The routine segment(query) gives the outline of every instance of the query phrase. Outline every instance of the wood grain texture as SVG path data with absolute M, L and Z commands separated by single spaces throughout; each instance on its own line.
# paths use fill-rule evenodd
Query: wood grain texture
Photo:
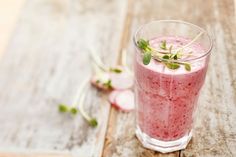
M 214 47 L 212 51 L 212 54 L 207 77 L 199 102 L 199 106 L 198 117 L 196 121 L 194 137 L 187 149 L 181 152 L 181 156 L 219 156 L 232 157 L 236 156 L 236 121 L 235 123 L 236 115 L 236 90 L 235 85 L 236 75 L 236 66 L 235 61 L 236 57 L 235 48 L 236 48 L 235 27 L 233 1 L 229 0 L 223 1 L 212 1 L 207 4 L 208 5 L 201 7 L 206 9 L 212 6 L 212 9 L 208 11 L 208 18 L 212 18 L 208 21 L 209 29 L 214 34 Z
M 97 53 L 103 57 L 106 64 L 112 64 L 117 58 L 119 42 L 125 14 L 123 10 L 126 6 L 126 0 L 117 0 L 113 1 L 103 0 L 98 1 L 86 0 L 72 0 L 68 1 L 60 0 L 29 0 L 27 2 L 10 44 L 0 63 L 0 124 L 0 152 L 6 153 L 11 152 L 44 154 L 53 153 L 61 153 L 85 157 L 100 156 L 102 152 L 110 107 L 103 94 L 99 93 L 94 89 L 90 87 L 90 91 L 87 95 L 86 99 L 85 110 L 98 119 L 99 126 L 95 129 L 88 126 L 88 125 L 80 115 L 73 117 L 66 115 L 60 114 L 57 109 L 58 102 L 68 104 L 72 103 L 78 87 L 85 76 L 91 73 L 90 61 L 88 53 L 89 48 L 94 48 Z
M 197 156 L 201 157 L 226 156 L 236 156 L 236 126 L 235 122 L 236 104 L 236 86 L 235 80 L 236 76 L 235 40 L 235 28 L 234 3 L 232 0 L 216 1 L 191 0 L 193 1 L 184 0 L 176 2 L 169 0 L 164 0 L 154 1 L 149 0 L 145 1 L 135 1 L 132 6 L 134 8 L 127 14 L 132 16 L 127 29 L 129 30 L 128 37 L 123 37 L 123 39 L 127 39 L 127 43 L 123 41 L 122 48 L 127 48 L 129 57 L 129 65 L 132 66 L 132 59 L 134 50 L 132 40 L 132 36 L 137 27 L 152 20 L 165 19 L 177 19 L 187 21 L 201 26 L 211 32 L 213 35 L 215 45 L 213 50 L 205 85 L 202 90 L 201 96 L 199 102 L 199 108 L 197 112 L 197 118 L 193 137 L 187 149 L 171 154 L 159 154 L 159 153 L 147 150 L 141 147 L 134 134 L 134 113 L 124 114 L 116 111 L 112 109 L 109 122 L 109 129 L 106 137 L 106 141 L 103 156 L 120 156 L 174 156 L 193 157 Z

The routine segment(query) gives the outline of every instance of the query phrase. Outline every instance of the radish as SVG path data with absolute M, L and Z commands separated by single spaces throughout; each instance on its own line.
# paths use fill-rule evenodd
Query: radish
M 109 101 L 113 107 L 119 110 L 121 108 L 116 104 L 115 100 L 117 96 L 118 95 L 122 92 L 124 91 L 121 90 L 113 90 L 109 95 Z
M 99 89 L 103 90 L 116 89 L 120 89 L 118 90 L 132 88 L 133 84 L 133 77 L 131 73 L 124 67 L 120 66 L 116 66 L 118 67 L 112 68 L 111 67 L 109 72 L 103 72 L 101 71 L 94 76 L 93 77 L 91 80 L 91 83 L 96 87 Z
M 109 94 L 109 98 L 108 98 L 110 103 L 113 104 L 115 104 L 115 100 L 117 95 L 121 93 L 123 91 L 118 90 L 114 90 Z
M 112 92 L 109 97 L 109 100 L 114 107 L 122 111 L 128 112 L 133 110 L 135 106 L 134 99 L 134 95 L 133 91 L 129 90 L 116 90 Z
M 110 75 L 109 73 L 102 72 L 104 73 L 100 73 L 92 77 L 91 82 L 91 84 L 98 88 L 99 89 L 107 91 L 108 90 L 112 89 Z
M 127 68 L 120 66 L 116 68 L 121 70 L 122 71 L 118 73 L 112 72 L 110 74 L 111 81 L 112 83 L 112 87 L 115 89 L 125 89 L 132 88 L 132 87 L 134 83 L 133 79 L 133 75 L 127 70 Z

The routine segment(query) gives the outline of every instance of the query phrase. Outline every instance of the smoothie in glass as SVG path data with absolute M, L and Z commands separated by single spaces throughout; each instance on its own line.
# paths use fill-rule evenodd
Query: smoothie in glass
M 175 69 L 168 68 L 165 63 L 152 57 L 149 64 L 145 65 L 143 62 L 143 54 L 138 47 L 135 56 L 134 61 L 135 77 L 136 125 L 137 126 L 136 133 L 137 136 L 144 146 L 161 152 L 169 152 L 181 149 L 184 149 L 191 138 L 194 118 L 194 113 L 196 108 L 200 90 L 203 85 L 206 74 L 209 57 L 207 53 L 208 49 L 205 44 L 201 44 L 200 40 L 197 40 L 181 50 L 181 57 L 179 60 L 183 63 L 187 63 L 191 66 L 191 70 L 186 70 L 185 66 L 181 64 Z M 148 39 L 150 45 L 153 49 L 162 51 L 161 48 L 164 40 L 166 52 L 170 49 L 177 50 L 191 42 L 194 37 L 185 36 L 181 34 L 179 35 L 165 35 L 159 34 L 156 37 L 152 36 Z M 170 53 L 177 54 L 174 51 Z M 148 38 L 146 35 L 144 38 Z

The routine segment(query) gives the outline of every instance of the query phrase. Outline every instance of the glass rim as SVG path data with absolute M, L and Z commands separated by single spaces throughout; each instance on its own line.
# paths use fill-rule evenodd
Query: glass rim
M 208 39 L 209 39 L 210 44 L 209 48 L 205 51 L 204 51 L 205 53 L 195 58 L 187 59 L 180 59 L 174 62 L 188 61 L 192 61 L 200 59 L 209 55 L 211 51 L 213 46 L 213 42 L 212 38 L 207 31 L 199 26 L 185 21 L 179 20 L 154 20 L 152 21 L 151 21 L 147 23 L 143 24 L 137 28 L 133 36 L 133 41 L 136 49 L 141 50 L 139 51 L 143 51 L 138 47 L 137 42 L 137 36 L 138 32 L 140 32 L 144 27 L 149 25 L 153 23 L 175 23 L 184 24 L 194 28 L 198 30 L 204 34 L 206 34 Z M 163 60 L 170 61 L 174 61 L 170 59 L 165 59 Z

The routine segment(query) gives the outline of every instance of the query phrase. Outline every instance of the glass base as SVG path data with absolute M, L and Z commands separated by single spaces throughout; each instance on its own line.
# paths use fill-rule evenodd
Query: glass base
M 137 137 L 145 148 L 147 148 L 164 153 L 167 153 L 183 149 L 185 149 L 190 140 L 192 136 L 192 131 L 190 131 L 190 133 L 179 139 L 174 141 L 163 141 L 152 138 L 146 134 L 142 132 L 140 128 L 137 127 L 136 131 L 136 135 Z

